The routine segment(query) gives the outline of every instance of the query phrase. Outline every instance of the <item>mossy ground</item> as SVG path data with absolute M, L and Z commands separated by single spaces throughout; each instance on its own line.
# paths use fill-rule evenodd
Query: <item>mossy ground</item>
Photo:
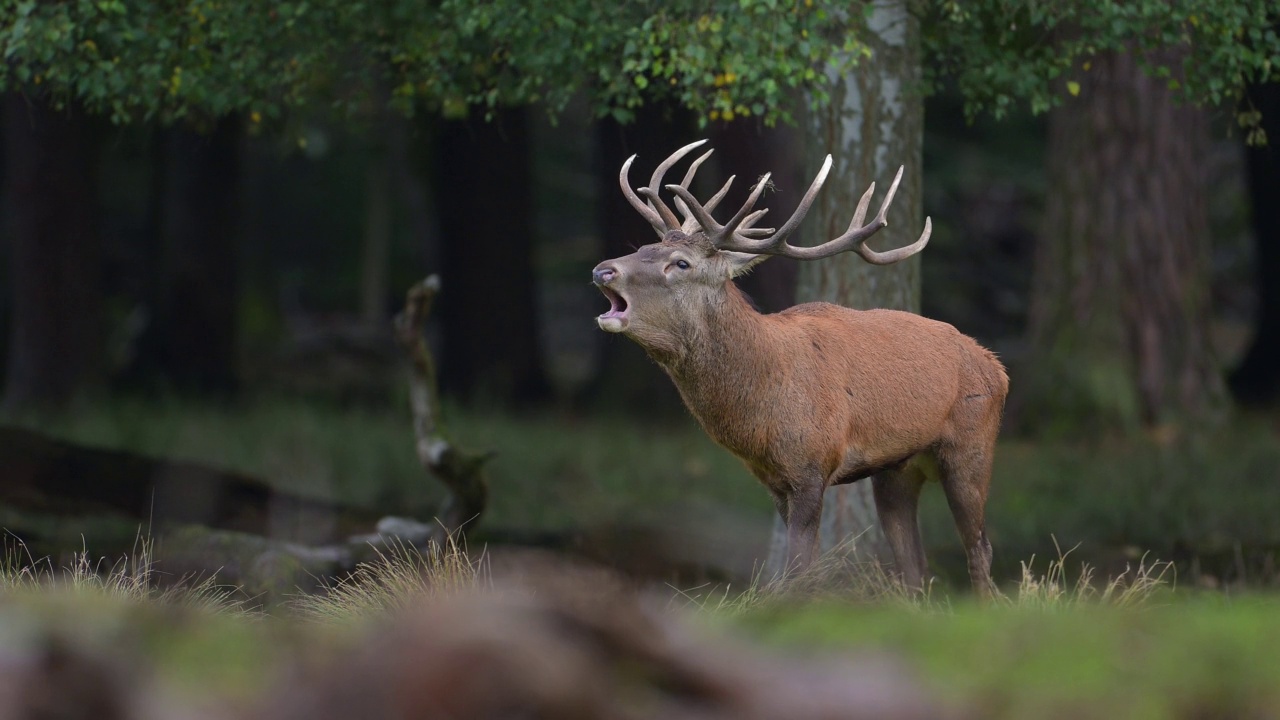
M 1280 430 L 1273 421 L 1253 418 L 1187 441 L 1156 436 L 1086 442 L 1006 440 L 998 448 L 987 514 L 998 576 L 1016 582 L 1020 563 L 1032 556 L 1056 558 L 1056 547 L 1079 547 L 1074 556 L 1115 572 L 1147 553 L 1178 562 L 1184 584 L 1234 582 L 1267 587 L 1276 580 L 1276 556 L 1280 549 L 1280 525 L 1273 520 L 1280 503 Z M 730 453 L 714 445 L 687 416 L 650 423 L 619 415 L 588 415 L 551 411 L 519 414 L 449 407 L 444 416 L 454 440 L 467 448 L 497 453 L 490 465 L 491 503 L 480 529 L 563 533 L 586 527 L 657 524 L 679 511 L 687 517 L 731 515 L 764 536 L 774 513 L 767 494 Z M 258 475 L 279 488 L 393 514 L 430 518 L 442 494 L 439 485 L 426 475 L 416 459 L 407 408 L 355 409 L 279 398 L 234 405 L 121 401 L 89 405 L 55 418 L 18 418 L 21 423 L 72 441 L 208 463 Z M 964 584 L 963 557 L 941 492 L 927 487 L 922 500 L 922 528 L 935 571 L 953 585 Z

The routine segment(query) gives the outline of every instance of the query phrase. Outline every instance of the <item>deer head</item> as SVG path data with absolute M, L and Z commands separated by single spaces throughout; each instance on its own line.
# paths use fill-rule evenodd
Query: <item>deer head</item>
M 625 333 L 650 350 L 665 352 L 680 339 L 695 335 L 710 315 L 721 311 L 726 300 L 729 282 L 772 255 L 808 260 L 823 258 L 853 250 L 868 262 L 879 265 L 895 263 L 924 249 L 931 233 L 931 222 L 927 218 L 922 236 L 911 245 L 886 252 L 875 252 L 864 245 L 869 237 L 887 225 L 886 215 L 903 174 L 900 168 L 875 218 L 865 225 L 863 221 L 875 187 L 873 182 L 861 198 L 847 233 L 815 247 L 797 247 L 786 242 L 804 218 L 825 181 L 833 162 L 830 154 L 794 213 L 779 229 L 753 227 L 769 210 L 754 208 L 769 180 L 768 173 L 758 181 L 743 206 L 723 225 L 710 215 L 727 193 L 735 178 L 731 177 L 704 205 L 688 189 L 699 167 L 713 152 L 709 150 L 692 163 L 681 183 L 664 186 L 675 195 L 675 205 L 683 217 L 679 219 L 659 195 L 665 173 L 687 154 L 707 141 L 702 140 L 680 148 L 656 167 L 648 186 L 633 190 L 628 179 L 634 155 L 623 164 L 619 176 L 621 189 L 632 206 L 650 223 L 662 241 L 643 246 L 632 254 L 601 263 L 593 270 L 593 280 L 612 304 L 609 310 L 597 318 L 598 325 L 607 332 Z

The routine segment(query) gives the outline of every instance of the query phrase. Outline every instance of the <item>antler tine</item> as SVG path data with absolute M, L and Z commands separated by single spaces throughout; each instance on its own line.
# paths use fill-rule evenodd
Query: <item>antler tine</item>
M 675 201 L 676 208 L 683 217 L 683 221 L 681 225 L 681 230 L 686 233 L 692 232 L 697 229 L 693 226 L 696 222 L 684 201 L 677 197 Z M 711 149 L 693 161 L 680 184 L 682 187 L 689 188 L 696 173 L 702 163 L 713 154 L 714 149 Z
M 740 231 L 725 235 L 716 245 L 719 249 L 761 254 L 770 252 L 773 248 L 786 246 L 785 241 L 803 221 L 827 178 L 832 164 L 832 159 L 829 154 L 825 159 L 823 165 L 793 214 L 775 233 L 767 235 L 756 229 L 746 232 Z
M 769 212 L 768 208 L 764 208 L 750 213 L 743 221 L 736 234 L 741 237 L 752 238 L 767 237 L 775 232 L 775 228 L 759 228 L 753 227 L 755 222 Z
M 720 231 L 709 237 L 713 244 L 719 248 L 724 239 L 732 238 L 754 207 L 760 196 L 769 185 L 771 173 L 767 173 L 761 177 L 753 188 L 748 198 L 739 210 Z
M 666 224 L 666 231 L 681 229 L 681 222 L 660 197 L 659 192 L 660 185 L 665 174 L 672 166 L 690 152 L 708 141 L 704 139 L 689 144 L 677 150 L 655 168 L 646 192 L 641 191 L 647 198 Z
M 629 181 L 629 168 L 638 155 L 634 154 L 623 163 L 619 176 L 619 183 L 624 196 L 632 207 L 640 213 L 654 228 L 660 236 L 665 234 L 666 230 L 662 219 L 652 206 L 639 198 L 636 193 L 631 187 Z
M 920 238 L 910 245 L 884 252 L 877 252 L 865 247 L 865 240 L 887 225 L 887 211 L 895 195 L 905 168 L 901 165 L 873 222 L 857 228 L 874 189 L 874 182 L 861 200 L 853 222 L 846 234 L 837 240 L 845 239 L 854 245 L 853 249 L 867 262 L 878 265 L 892 264 L 908 257 L 923 249 L 931 236 L 931 218 L 926 218 L 924 229 Z
M 719 231 L 723 227 L 714 219 L 703 205 L 685 188 L 678 185 L 668 185 L 667 188 L 683 201 L 702 229 L 708 236 Z
M 910 245 L 883 252 L 872 251 L 863 244 L 859 243 L 855 250 L 865 261 L 877 265 L 886 265 L 895 263 L 919 252 L 927 245 L 931 235 L 931 217 L 926 217 L 923 230 L 919 239 Z
M 658 196 L 657 191 L 663 177 L 672 166 L 691 151 L 706 143 L 705 139 L 687 145 L 675 151 L 655 169 L 648 188 L 639 188 L 639 193 L 647 198 L 649 202 L 642 201 L 631 187 L 629 181 L 629 170 L 637 155 L 631 156 L 623 165 L 619 175 L 619 180 L 624 196 L 628 201 L 651 225 L 660 236 L 671 230 L 680 229 L 680 223 L 674 214 Z M 696 166 L 707 156 L 703 156 L 695 164 L 691 171 L 696 171 Z
M 886 265 L 900 261 L 920 251 L 926 246 L 931 235 L 931 219 L 927 217 L 921 237 L 910 245 L 884 252 L 877 252 L 865 247 L 865 241 L 888 224 L 887 213 L 901 180 L 904 170 L 901 166 L 875 217 L 869 224 L 861 224 L 874 191 L 873 182 L 860 200 L 848 230 L 843 235 L 816 246 L 798 247 L 786 243 L 786 236 L 794 231 L 809 209 L 829 170 L 831 161 L 829 155 L 822 169 L 794 214 L 773 236 L 754 240 L 740 231 L 717 248 L 760 254 L 776 255 L 802 260 L 820 259 L 847 251 L 854 251 L 867 262 L 877 265 Z
M 666 188 L 682 200 L 701 226 L 702 230 L 715 247 L 722 248 L 725 238 L 731 238 L 749 215 L 767 185 L 771 175 L 767 174 L 760 179 L 743 205 L 727 223 L 722 225 L 715 220 L 704 206 L 685 188 L 679 185 L 667 185 Z M 749 237 L 753 237 L 759 235 L 759 229 L 755 229 Z M 722 193 L 718 193 L 712 200 L 719 201 Z
M 862 225 L 870 200 L 873 195 L 875 188 L 875 182 L 873 181 L 860 199 L 848 229 L 847 233 Z
M 692 162 L 681 183 L 681 186 L 688 188 L 701 164 L 714 153 L 714 149 L 709 149 L 707 152 L 700 156 Z
M 688 205 L 684 200 L 677 196 L 676 200 L 684 212 L 686 219 L 682 230 L 687 233 L 693 233 L 703 228 L 697 218 L 692 214 Z M 709 214 L 719 203 L 726 195 L 730 187 L 736 178 L 736 175 L 731 175 L 726 182 L 717 193 L 710 198 L 702 207 Z
M 724 185 L 704 204 L 704 208 L 709 212 L 713 211 L 727 194 L 732 184 L 736 178 L 736 175 L 731 175 Z
M 814 201 L 825 183 L 833 163 L 832 156 L 828 154 L 815 178 L 791 217 L 786 221 L 771 240 L 772 244 L 785 244 L 786 239 L 797 229 L 811 208 Z

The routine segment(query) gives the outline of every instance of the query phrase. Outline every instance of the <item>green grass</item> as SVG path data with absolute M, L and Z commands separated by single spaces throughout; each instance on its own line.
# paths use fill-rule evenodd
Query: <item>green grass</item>
M 1203 558 L 1205 573 L 1241 575 L 1252 584 L 1275 582 L 1274 567 L 1269 567 L 1280 547 L 1280 526 L 1274 519 L 1280 504 L 1280 431 L 1261 423 L 1241 422 L 1208 435 L 1167 447 L 1146 439 L 1089 443 L 1057 443 L 1003 442 L 998 449 L 987 512 L 990 535 L 1004 576 L 1017 572 L 1016 563 L 1032 555 L 1055 557 L 1055 544 L 1065 549 L 1078 546 L 1077 555 L 1113 571 L 1151 551 L 1161 559 Z M 930 551 L 958 557 L 959 549 L 943 497 L 927 489 L 922 506 L 922 525 Z
M 408 409 L 376 411 L 289 400 L 273 400 L 234 405 L 122 401 L 82 407 L 61 416 L 18 418 L 17 423 L 72 441 L 175 459 L 193 460 L 261 476 L 277 488 L 389 512 L 423 516 L 434 510 L 443 490 L 426 474 L 417 460 Z M 527 529 L 561 529 L 662 511 L 670 505 L 719 505 L 767 518 L 773 504 L 737 460 L 715 446 L 687 417 L 665 427 L 622 418 L 578 418 L 550 413 L 509 414 L 446 408 L 445 425 L 456 443 L 471 450 L 496 452 L 488 467 L 492 491 L 486 525 Z
M 0 654 L 13 661 L 12 671 L 58 679 L 69 703 L 84 713 L 103 706 L 98 678 L 106 678 L 121 696 L 159 681 L 170 691 L 181 693 L 185 703 L 247 700 L 272 691 L 270 669 L 305 644 L 314 651 L 328 646 L 332 638 L 321 633 L 301 640 L 289 623 L 254 610 L 234 588 L 219 584 L 216 575 L 182 578 L 169 576 L 155 568 L 153 542 L 139 535 L 131 552 L 115 558 L 95 556 L 86 550 L 74 554 L 60 565 L 48 557 L 34 557 L 25 545 L 10 538 L 4 543 L 0 566 Z M 13 713 L 22 700 L 6 693 L 0 714 Z M 46 703 L 37 680 L 35 695 L 38 705 Z
M 46 598 L 81 598 L 91 603 L 102 601 L 123 605 L 150 605 L 177 608 L 205 615 L 251 615 L 247 605 L 229 588 L 220 586 L 213 576 L 193 578 L 162 578 L 155 569 L 154 552 L 151 540 L 138 536 L 131 553 L 114 559 L 93 556 L 86 550 L 73 554 L 65 565 L 57 566 L 49 557 L 35 557 L 21 541 L 11 539 L 5 542 L 0 567 L 0 598 L 7 600 L 24 599 L 43 602 Z
M 939 586 L 922 602 L 889 592 L 807 592 L 778 596 L 757 587 L 722 599 L 676 595 L 670 606 L 701 605 L 700 618 L 721 631 L 808 653 L 822 647 L 856 654 L 869 647 L 897 655 L 943 698 L 973 717 L 1268 717 L 1280 703 L 1274 680 L 1280 673 L 1280 602 L 1256 592 L 1197 593 L 1193 579 L 1178 575 L 1179 592 L 1167 591 L 1175 573 L 1152 565 L 1111 590 L 1106 580 L 1151 547 L 1155 557 L 1169 558 L 1162 548 L 1280 548 L 1280 447 L 1274 427 L 1243 423 L 1197 441 L 1164 447 L 1152 441 L 1036 444 L 1006 441 L 999 450 L 987 517 L 1010 602 L 981 608 Z M 283 657 L 329 652 L 361 625 L 341 622 L 408 606 L 407 598 L 451 588 L 487 587 L 482 566 L 389 554 L 312 603 L 304 598 L 267 616 L 207 612 L 164 600 L 135 564 L 90 563 L 83 554 L 65 571 L 23 571 L 31 562 L 10 562 L 0 585 L 0 644 L 6 643 L 5 628 L 46 628 L 110 654 L 127 647 L 185 691 L 250 697 L 265 690 L 266 666 Z M 766 495 L 730 455 L 712 445 L 687 417 L 657 425 L 616 417 L 571 417 L 552 413 L 517 415 L 449 408 L 449 430 L 466 447 L 499 452 L 491 467 L 493 502 L 487 526 L 553 529 L 657 517 L 675 505 L 727 508 L 767 527 L 772 513 Z M 440 494 L 414 458 L 407 412 L 355 410 L 281 400 L 223 407 L 175 403 L 114 403 L 26 423 L 70 440 L 216 464 L 264 476 L 280 487 L 408 514 L 431 509 Z M 940 491 L 928 487 L 922 517 L 932 558 L 955 559 L 960 553 Z M 1092 576 L 1078 568 L 1083 560 L 1099 566 Z M 1065 549 L 1082 546 L 1062 560 L 1053 539 Z M 299 624 L 297 615 L 323 621 Z M 1258 573 L 1254 587 L 1272 579 Z M 948 579 L 963 588 L 963 574 Z
M 922 680 L 925 690 L 966 717 L 1157 718 L 1270 717 L 1280 702 L 1280 601 L 1262 596 L 1231 599 L 1219 594 L 1173 594 L 1152 574 L 1132 594 L 1108 593 L 1106 581 L 1091 585 L 1092 592 L 1064 581 L 1060 570 L 1028 578 L 1007 602 L 986 606 L 937 598 L 913 600 L 898 594 L 869 602 L 764 591 L 749 606 L 705 607 L 690 619 L 713 626 L 704 641 L 727 635 L 804 656 L 822 651 L 893 658 Z M 282 608 L 270 615 L 210 611 L 146 589 L 137 570 L 108 570 L 104 579 L 91 579 L 81 562 L 65 570 L 77 580 L 78 592 L 68 592 L 48 575 L 33 585 L 26 574 L 0 589 L 0 648 L 12 658 L 39 651 L 43 637 L 123 669 L 116 681 L 147 688 L 154 672 L 174 698 L 250 702 L 276 691 L 271 679 L 279 663 L 314 664 L 319 658 L 359 658 L 350 649 L 386 627 L 387 612 L 413 612 L 414 604 L 460 593 L 491 592 L 481 566 L 452 552 L 427 558 L 406 550 L 382 556 L 317 603 L 306 601 L 291 607 L 309 622 Z M 589 602 L 593 587 L 576 590 L 577 602 Z M 598 594 L 612 604 L 620 601 L 615 590 Z M 145 569 L 145 561 L 116 566 Z M 502 619 L 518 625 L 520 614 Z
M 1273 520 L 1280 503 L 1280 432 L 1257 420 L 1239 423 L 1207 436 L 1163 446 L 1149 439 L 1039 443 L 1007 440 L 998 449 L 988 508 L 988 522 L 1000 577 L 1015 579 L 1028 556 L 1055 557 L 1055 541 L 1064 548 L 1080 546 L 1076 555 L 1114 573 L 1150 549 L 1158 558 L 1179 559 L 1185 571 L 1189 557 L 1204 556 L 1210 574 L 1240 576 L 1257 585 L 1274 580 L 1274 553 L 1280 546 L 1280 525 Z M 446 424 L 456 442 L 470 449 L 497 452 L 489 467 L 492 493 L 484 528 L 555 531 L 625 522 L 641 524 L 681 508 L 696 515 L 715 509 L 737 515 L 765 532 L 773 512 L 767 495 L 736 459 L 707 439 L 690 418 L 682 416 L 656 423 L 623 416 L 571 415 L 552 411 L 517 414 L 447 407 Z M 278 487 L 398 514 L 429 517 L 440 497 L 440 487 L 418 466 L 407 409 L 364 410 L 279 399 L 224 406 L 176 402 L 117 402 L 83 407 L 58 418 L 25 419 L 23 423 L 75 441 L 209 463 L 260 475 Z M 930 557 L 949 583 L 964 585 L 963 558 L 941 491 L 929 486 L 924 493 L 922 520 Z
M 735 622 L 750 635 L 767 642 L 811 652 L 816 649 L 877 650 L 902 658 L 950 703 L 968 709 L 968 717 L 1003 718 L 1125 718 L 1272 717 L 1280 705 L 1280 650 L 1280 604 L 1272 599 L 1223 600 L 1204 598 L 1128 608 L 1094 604 L 1074 606 L 1068 611 L 1047 611 L 1025 606 L 995 609 L 963 604 L 945 612 L 910 612 L 900 608 L 835 605 L 780 606 L 746 615 Z
M 494 449 L 499 453 L 490 467 L 492 515 L 486 522 L 524 527 L 558 528 L 608 522 L 615 518 L 642 522 L 674 506 L 718 506 L 766 520 L 774 513 L 770 498 L 738 460 L 709 440 L 689 418 L 681 417 L 665 427 L 621 417 L 568 418 L 454 412 L 450 426 L 457 440 L 477 449 Z
M 61 415 L 16 418 L 17 423 L 75 442 L 180 460 L 189 460 L 260 476 L 279 489 L 369 507 L 392 505 L 423 511 L 433 506 L 438 490 L 425 480 L 414 454 L 409 420 L 390 412 L 376 412 L 281 400 L 239 405 L 221 405 L 179 401 L 147 402 L 120 400 L 81 406 Z
M 1274 679 L 1280 676 L 1280 603 L 1258 596 L 1232 601 L 1221 595 L 1172 594 L 1160 567 L 1144 568 L 1118 582 L 1085 574 L 1079 582 L 1066 579 L 1067 559 L 1059 556 L 1042 574 L 1027 572 L 1005 600 L 984 607 L 939 596 L 919 598 L 885 589 L 887 577 L 872 568 L 849 574 L 834 565 L 819 564 L 817 572 L 837 573 L 840 581 L 868 586 L 834 590 L 829 578 L 807 578 L 798 588 L 752 587 L 739 601 L 702 603 L 692 618 L 714 626 L 714 635 L 734 635 L 806 655 L 818 651 L 892 656 L 918 675 L 932 696 L 972 717 L 1003 718 L 1046 717 L 1250 717 L 1271 712 L 1280 698 Z M 280 663 L 309 662 L 318 657 L 352 657 L 350 648 L 386 626 L 385 618 L 443 598 L 494 592 L 484 560 L 468 558 L 452 545 L 443 552 L 423 554 L 402 547 L 383 554 L 325 592 L 264 614 L 251 614 L 212 591 L 208 582 L 176 590 L 157 590 L 150 567 L 148 545 L 142 542 L 137 553 L 114 563 L 92 563 L 83 554 L 62 570 L 12 551 L 0 575 L 0 650 L 20 658 L 51 643 L 124 670 L 114 680 L 127 686 L 155 673 L 172 695 L 217 703 L 230 698 L 249 703 L 272 691 L 271 673 Z M 617 586 L 596 587 L 597 575 L 568 574 L 574 603 L 618 603 Z M 666 611 L 683 614 L 687 596 L 677 596 Z M 566 573 L 544 562 L 533 572 Z M 22 627 L 20 636 L 2 631 Z M 503 622 L 520 623 L 519 613 Z

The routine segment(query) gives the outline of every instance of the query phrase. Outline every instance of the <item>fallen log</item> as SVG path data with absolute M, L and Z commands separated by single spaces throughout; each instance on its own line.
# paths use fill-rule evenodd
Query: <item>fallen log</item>
M 56 439 L 28 429 L 0 425 L 0 505 L 13 511 L 72 517 L 115 515 L 135 519 L 145 528 L 159 530 L 172 525 L 196 524 L 307 543 L 327 542 L 371 529 L 379 516 L 373 511 L 279 491 L 259 477 L 192 462 L 158 459 L 127 451 L 91 447 Z

